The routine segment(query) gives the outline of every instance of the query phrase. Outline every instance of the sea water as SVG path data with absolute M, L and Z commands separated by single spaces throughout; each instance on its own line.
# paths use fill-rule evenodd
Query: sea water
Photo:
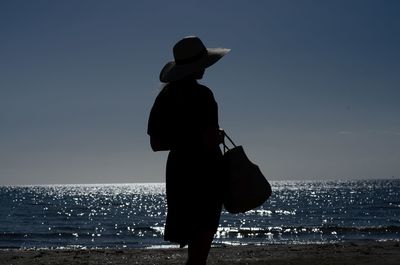
M 101 184 L 97 185 L 56 185 L 34 186 L 0 186 L 0 248 L 142 248 L 154 246 L 161 247 L 175 246 L 163 240 L 166 211 L 165 184 Z M 258 208 L 242 214 L 230 214 L 223 210 L 214 244 L 219 245 L 254 244 L 290 244 L 348 242 L 367 240 L 381 241 L 392 240 L 400 241 L 400 179 L 384 180 L 330 181 L 280 181 L 272 182 L 273 195 L 265 204 Z

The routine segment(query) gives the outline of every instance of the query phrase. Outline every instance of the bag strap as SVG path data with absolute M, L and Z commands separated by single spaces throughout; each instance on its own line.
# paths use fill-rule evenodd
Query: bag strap
M 230 148 L 229 148 L 225 142 L 225 138 L 227 138 L 233 146 L 234 147 L 236 147 L 236 145 L 233 141 L 227 134 L 225 130 L 223 132 L 224 137 L 223 140 L 223 150 L 225 154 L 228 150 L 232 149 Z

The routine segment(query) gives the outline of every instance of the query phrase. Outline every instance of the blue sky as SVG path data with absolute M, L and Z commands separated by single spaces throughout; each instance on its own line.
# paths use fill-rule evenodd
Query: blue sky
M 157 78 L 164 63 L 172 59 L 172 45 L 186 35 L 198 35 L 208 47 L 225 47 L 233 50 L 217 64 L 208 69 L 202 82 L 213 90 L 219 104 L 220 124 L 236 141 L 244 146 L 250 158 L 259 165 L 270 180 L 293 179 L 343 179 L 400 176 L 400 16 L 400 3 L 396 1 L 192 1 L 14 1 L 2 0 L 0 7 L 0 184 L 108 183 L 119 182 L 163 182 L 166 153 L 153 153 L 150 149 L 146 132 L 148 113 L 161 85 Z

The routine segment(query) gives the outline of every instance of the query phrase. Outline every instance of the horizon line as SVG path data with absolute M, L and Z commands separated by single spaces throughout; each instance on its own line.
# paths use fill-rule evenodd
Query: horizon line
M 153 184 L 161 185 L 165 185 L 165 182 L 118 182 L 116 183 L 64 183 L 42 184 L 0 184 L 0 187 L 11 187 L 15 186 L 20 187 L 45 186 L 98 186 L 121 185 L 121 186 L 128 185 L 155 185 Z M 347 178 L 337 179 L 299 179 L 267 180 L 270 182 L 326 182 L 339 181 L 343 181 L 347 182 L 348 181 L 377 180 L 400 180 L 400 176 L 392 176 L 390 177 L 385 177 L 381 178 L 375 177 L 364 177 L 351 179 Z

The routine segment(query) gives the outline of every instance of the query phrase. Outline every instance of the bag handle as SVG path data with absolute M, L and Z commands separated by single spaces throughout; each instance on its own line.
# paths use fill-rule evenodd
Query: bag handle
M 225 142 L 225 138 L 227 138 L 229 141 L 233 146 L 233 147 L 237 147 L 237 146 L 233 141 L 227 134 L 225 130 L 223 130 L 223 136 L 224 136 L 222 144 L 223 144 L 223 150 L 225 154 L 228 150 L 232 149 L 230 148 L 229 148 Z

